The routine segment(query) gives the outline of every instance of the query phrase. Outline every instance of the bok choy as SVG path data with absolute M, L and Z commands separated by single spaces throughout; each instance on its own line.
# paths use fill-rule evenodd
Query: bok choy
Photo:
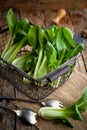
M 10 63 L 12 63 L 12 62 L 16 57 L 20 49 L 26 45 L 27 43 L 27 34 L 30 26 L 29 21 L 25 18 L 26 19 L 17 20 L 17 19 L 12 9 L 11 8 L 8 12 L 7 17 L 7 21 L 9 29 L 10 37 L 9 35 L 8 43 L 7 43 L 5 48 L 2 53 L 1 57 L 6 60 Z
M 7 21 L 9 29 L 10 36 L 7 44 L 2 53 L 1 57 L 6 60 L 10 63 L 22 70 L 26 72 L 27 74 L 31 76 L 35 79 L 37 79 L 41 78 L 50 72 L 57 68 L 62 64 L 74 56 L 78 55 L 78 53 L 82 52 L 82 51 L 84 47 L 84 43 L 76 44 L 73 38 L 73 33 L 69 28 L 65 27 L 59 27 L 55 25 L 48 28 L 44 29 L 38 26 L 31 26 L 28 20 L 29 19 L 23 18 L 19 20 L 16 17 L 12 9 L 11 8 L 8 12 L 7 17 Z M 32 48 L 31 51 L 31 52 L 32 53 L 27 56 L 26 52 L 23 52 L 26 54 L 21 53 L 21 55 L 19 55 L 19 52 L 27 45 Z M 27 53 L 31 53 L 27 49 L 28 52 Z

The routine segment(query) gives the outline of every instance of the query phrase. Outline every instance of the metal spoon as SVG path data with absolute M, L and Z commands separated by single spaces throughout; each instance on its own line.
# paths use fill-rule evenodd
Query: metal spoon
M 44 106 L 54 107 L 58 108 L 62 108 L 63 107 L 63 103 L 61 101 L 53 99 L 39 100 L 32 100 L 28 99 L 27 101 L 27 99 L 17 98 L 4 96 L 0 96 L 0 99 L 6 100 L 11 101 L 9 100 L 15 101 L 19 101 L 26 102 L 30 103 L 28 102 L 33 103 L 39 103 L 43 105 Z
M 4 105 L 0 104 L 0 107 L 5 109 L 8 110 L 12 111 L 13 112 L 18 116 L 16 117 L 20 117 L 19 118 L 24 124 L 29 125 L 33 125 L 37 123 L 37 119 L 36 118 L 37 114 L 32 110 L 27 108 L 25 108 L 18 110 L 14 110 L 9 107 L 8 107 Z

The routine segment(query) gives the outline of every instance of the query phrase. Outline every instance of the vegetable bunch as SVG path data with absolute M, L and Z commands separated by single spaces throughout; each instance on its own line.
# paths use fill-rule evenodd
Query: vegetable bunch
M 83 91 L 83 93 L 81 97 L 74 103 L 70 106 L 66 108 L 58 108 L 48 107 L 44 107 L 40 108 L 40 110 L 38 112 L 39 116 L 47 120 L 55 120 L 53 119 L 58 120 L 59 119 L 64 123 L 71 127 L 73 127 L 72 123 L 69 121 L 69 118 L 71 118 L 75 120 L 79 120 L 82 121 L 83 119 L 82 115 L 81 114 L 81 113 L 86 111 L 87 109 L 87 87 L 85 87 Z
M 7 44 L 1 56 L 1 57 L 14 65 L 20 69 L 24 71 L 29 75 L 36 79 L 40 78 L 44 76 L 74 56 L 75 56 L 84 49 L 84 44 L 82 43 L 76 45 L 73 39 L 73 35 L 72 31 L 68 28 L 67 27 L 63 27 L 51 26 L 50 28 L 44 29 L 38 26 L 31 26 L 29 22 L 26 18 L 23 18 L 19 20 L 18 21 L 12 9 L 8 10 L 7 19 L 9 30 L 10 36 Z M 19 50 L 20 52 L 22 48 L 26 46 L 27 45 L 32 47 L 32 50 L 24 53 L 19 56 L 18 57 Z

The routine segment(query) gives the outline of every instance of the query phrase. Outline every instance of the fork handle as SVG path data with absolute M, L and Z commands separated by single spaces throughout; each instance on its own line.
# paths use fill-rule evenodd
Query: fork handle
M 28 102 L 33 103 L 39 103 L 39 101 L 35 100 L 29 100 L 31 99 L 26 100 L 28 99 L 17 98 L 13 97 L 3 96 L 0 95 L 0 100 L 15 101 L 20 101 L 30 103 Z
M 9 110 L 15 113 L 14 110 L 9 107 L 8 107 L 4 105 L 0 104 L 0 107 L 4 109 Z

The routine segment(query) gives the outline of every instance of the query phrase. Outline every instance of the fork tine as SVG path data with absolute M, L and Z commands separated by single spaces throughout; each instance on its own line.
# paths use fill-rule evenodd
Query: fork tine
M 41 102 L 41 104 L 45 106 L 47 106 L 59 108 L 63 108 L 63 103 L 61 101 L 52 99 L 47 99 Z

